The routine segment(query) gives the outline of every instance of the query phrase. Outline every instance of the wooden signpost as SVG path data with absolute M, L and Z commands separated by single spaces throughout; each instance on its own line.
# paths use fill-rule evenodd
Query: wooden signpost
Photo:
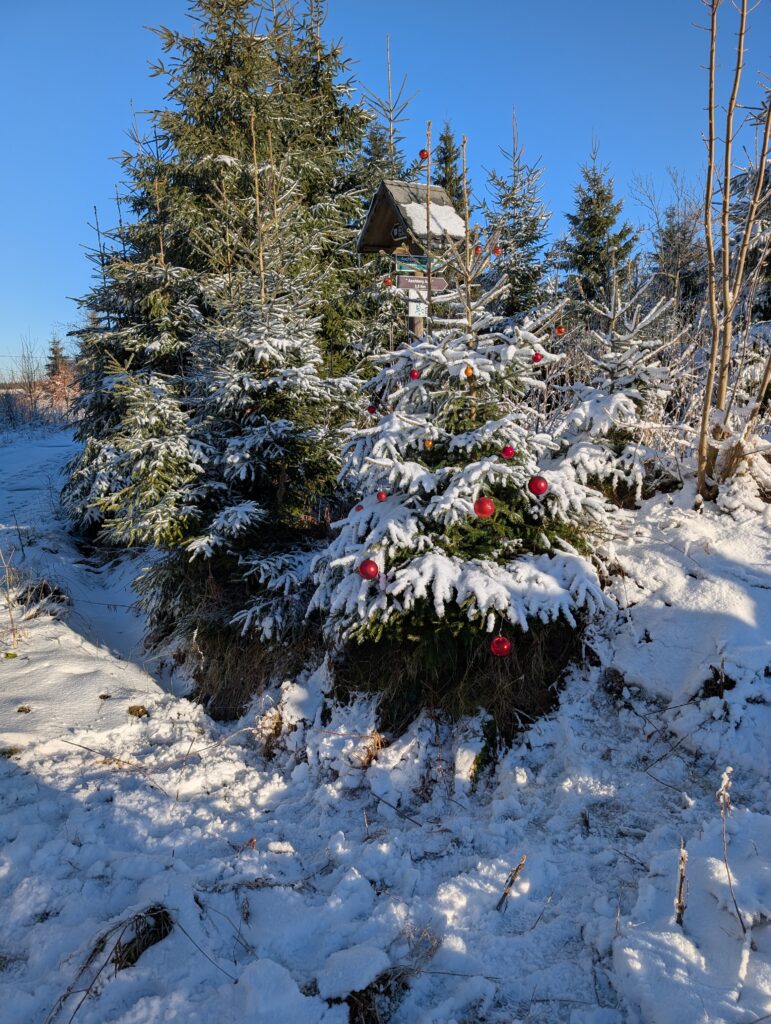
M 401 274 L 397 276 L 397 287 L 404 289 L 412 289 L 427 292 L 427 279 L 422 275 L 403 275 Z M 433 294 L 444 291 L 448 285 L 447 281 L 444 277 L 432 276 Z

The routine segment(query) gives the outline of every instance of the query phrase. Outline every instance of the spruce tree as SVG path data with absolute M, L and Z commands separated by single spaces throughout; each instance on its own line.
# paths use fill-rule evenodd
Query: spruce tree
M 650 278 L 637 292 L 629 293 L 617 274 L 611 279 L 609 300 L 588 303 L 587 308 L 597 326 L 592 332 L 593 350 L 586 353 L 590 369 L 589 378 L 562 386 L 566 409 L 560 414 L 555 433 L 562 447 L 561 459 L 574 469 L 578 481 L 602 488 L 622 504 L 641 500 L 645 485 L 650 486 L 654 475 L 674 483 L 680 475 L 669 472 L 665 459 L 642 444 L 641 422 L 660 421 L 664 403 L 671 391 L 670 370 L 662 362 L 662 356 L 677 339 L 662 339 L 659 329 L 675 301 L 671 298 L 656 298 Z
M 168 105 L 152 113 L 148 135 L 135 137 L 135 151 L 124 154 L 122 165 L 128 185 L 121 204 L 125 217 L 92 256 L 98 273 L 95 286 L 81 304 L 88 320 L 80 332 L 79 372 L 81 381 L 78 436 L 86 445 L 72 465 L 64 502 L 76 522 L 93 530 L 99 527 L 104 499 L 124 487 L 123 471 L 114 460 L 113 434 L 121 429 L 128 389 L 114 387 L 115 375 L 154 373 L 154 387 L 166 378 L 173 393 L 184 403 L 186 377 L 201 324 L 217 313 L 212 298 L 237 270 L 242 256 L 232 232 L 219 230 L 241 208 L 254 202 L 254 159 L 277 170 L 267 175 L 263 207 L 278 210 L 275 181 L 291 181 L 300 205 L 292 226 L 302 243 L 294 267 L 315 281 L 312 304 L 328 368 L 345 361 L 345 332 L 358 310 L 351 297 L 358 273 L 352 253 L 356 219 L 361 202 L 353 173 L 367 114 L 348 100 L 351 89 L 340 50 L 320 41 L 316 2 L 303 15 L 286 5 L 254 5 L 243 0 L 196 0 L 189 9 L 196 24 L 193 35 L 165 28 L 157 30 L 164 54 L 152 70 L 168 81 Z
M 60 338 L 54 333 L 49 341 L 49 352 L 46 361 L 46 375 L 50 378 L 56 376 L 68 365 L 69 361 Z
M 661 222 L 654 230 L 654 248 L 652 254 L 651 267 L 656 276 L 658 289 L 663 296 L 674 298 L 681 321 L 689 320 L 704 297 L 706 251 L 702 235 L 701 212 L 696 206 L 684 207 L 680 204 L 672 203 L 664 209 Z
M 461 209 L 463 204 L 463 179 L 460 167 L 461 151 L 457 143 L 449 122 L 445 120 L 432 160 L 432 179 L 435 184 L 444 188 L 457 210 Z M 469 183 L 467 191 L 471 191 Z
M 169 81 L 169 106 L 152 114 L 150 137 L 124 158 L 128 214 L 95 256 L 99 277 L 83 304 L 89 316 L 81 336 L 82 419 L 79 429 L 86 446 L 73 466 L 65 497 L 72 516 L 111 543 L 156 545 L 161 553 L 139 584 L 155 643 L 167 642 L 198 659 L 196 673 L 203 693 L 217 693 L 218 651 L 230 660 L 260 651 L 267 673 L 292 628 L 301 629 L 305 608 L 299 570 L 326 532 L 337 462 L 336 430 L 352 384 L 329 375 L 357 312 L 354 290 L 359 277 L 352 246 L 361 202 L 355 171 L 366 115 L 349 97 L 341 53 L 320 41 L 316 2 L 303 14 L 283 4 L 258 26 L 252 5 L 238 0 L 198 0 L 192 5 L 196 34 L 159 30 L 165 55 L 155 70 Z M 235 673 L 246 685 L 236 696 L 218 697 L 220 711 L 235 711 L 259 680 L 252 669 Z
M 550 215 L 540 197 L 542 169 L 525 161 L 523 148 L 519 146 L 515 132 L 511 154 L 503 152 L 510 165 L 510 172 L 505 176 L 492 172 L 489 177 L 488 186 L 492 194 L 492 204 L 485 204 L 488 225 L 502 251 L 496 270 L 504 273 L 508 284 L 502 311 L 509 315 L 521 314 L 533 309 L 545 299 L 544 277 L 546 268 L 543 254 Z
M 618 222 L 624 202 L 615 199 L 613 179 L 609 176 L 608 167 L 598 164 L 598 148 L 594 146 L 589 162 L 581 167 L 581 180 L 575 189 L 575 211 L 566 215 L 569 225 L 568 236 L 557 249 L 561 264 L 568 276 L 568 292 L 578 301 L 590 302 L 610 293 L 611 280 L 614 274 L 623 276 L 630 264 L 636 240 L 635 232 L 628 222 Z

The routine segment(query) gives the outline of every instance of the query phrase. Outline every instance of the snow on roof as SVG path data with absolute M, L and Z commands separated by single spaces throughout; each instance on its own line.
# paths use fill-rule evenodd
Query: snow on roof
M 445 235 L 455 239 L 465 238 L 465 223 L 452 206 L 436 204 L 432 202 L 430 206 L 430 222 L 431 234 L 436 237 Z M 426 205 L 419 203 L 410 203 L 399 207 L 411 231 L 420 238 L 426 238 Z

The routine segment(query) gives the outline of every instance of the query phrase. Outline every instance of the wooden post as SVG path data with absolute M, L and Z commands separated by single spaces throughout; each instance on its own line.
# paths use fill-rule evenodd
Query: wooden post
M 464 273 L 465 294 L 464 299 L 466 307 L 467 329 L 471 334 L 473 321 L 473 313 L 471 301 L 471 257 L 469 211 L 467 165 L 466 149 L 467 145 L 467 137 L 462 135 L 462 164 L 463 186 L 464 217 L 465 235 L 465 250 Z
M 263 306 L 266 300 L 265 277 L 264 249 L 263 228 L 261 216 L 258 160 L 255 127 L 255 116 L 253 111 L 250 116 L 250 127 L 252 150 L 255 200 L 255 219 L 258 236 L 258 257 L 260 277 L 260 301 Z
M 430 212 L 431 204 L 431 128 L 432 124 L 430 119 L 427 123 L 427 143 L 426 147 L 428 152 L 427 165 L 426 196 L 426 245 L 427 267 L 427 294 L 426 298 L 427 314 L 427 320 L 431 317 L 432 282 L 431 230 Z
M 419 339 L 424 336 L 425 322 L 423 317 L 408 317 L 408 326 L 410 333 Z M 416 269 L 412 272 L 412 276 L 423 277 L 423 271 Z

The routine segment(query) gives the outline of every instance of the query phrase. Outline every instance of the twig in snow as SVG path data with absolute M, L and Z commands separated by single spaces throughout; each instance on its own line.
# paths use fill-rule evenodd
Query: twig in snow
M 725 770 L 721 779 L 721 785 L 716 795 L 721 808 L 723 855 L 729 889 L 743 934 L 746 935 L 747 931 L 734 892 L 727 854 L 727 832 L 726 825 L 727 817 L 731 812 L 730 790 L 733 768 L 729 766 Z
M 118 970 L 133 965 L 145 949 L 166 937 L 176 923 L 164 906 L 155 905 L 131 916 L 128 920 L 119 921 L 99 936 L 71 984 L 59 997 L 43 1023 L 52 1024 L 62 1011 L 69 998 L 74 995 L 82 995 L 66 1023 L 71 1024 L 78 1012 L 94 989 L 105 969 L 110 963 Z M 108 942 L 117 932 L 117 937 L 109 952 L 84 989 L 77 989 L 76 985 L 88 970 L 93 967 L 106 950 Z M 133 927 L 134 937 L 124 944 L 123 937 Z M 154 923 L 151 927 L 147 925 L 148 918 Z
M 530 926 L 529 930 L 534 930 L 535 928 L 542 918 L 547 908 L 551 902 L 553 894 L 553 891 L 547 898 L 539 914 L 532 925 Z
M 678 869 L 678 881 L 677 892 L 674 903 L 676 914 L 676 924 L 682 927 L 686 908 L 686 869 L 688 856 L 685 844 L 681 839 Z
M 510 873 L 508 877 L 502 894 L 496 906 L 496 910 L 500 912 L 504 909 L 514 885 L 524 867 L 527 857 L 523 853 L 518 864 Z
M 645 773 L 649 775 L 650 778 L 662 785 L 666 787 L 671 789 L 676 792 L 682 794 L 683 792 L 682 788 L 680 788 L 661 779 L 653 775 L 646 769 Z
M 238 979 L 232 975 L 218 964 L 216 962 L 208 953 L 199 946 L 182 925 L 177 920 L 175 924 L 201 954 L 214 966 L 224 974 L 232 981 L 236 984 Z
M 12 582 L 12 569 L 3 551 L 0 548 L 0 565 L 3 570 L 3 581 L 2 581 L 4 596 L 10 624 L 11 636 L 11 647 L 13 651 L 17 648 L 20 635 L 20 632 L 15 620 L 13 609 Z
M 15 511 L 12 511 L 13 516 L 17 534 L 21 548 L 22 560 L 26 559 L 26 551 L 17 517 Z
M 115 765 L 140 772 L 147 777 L 151 774 L 152 770 L 138 763 L 125 760 L 103 751 L 72 741 L 62 739 L 61 742 L 87 751 L 102 757 L 106 763 Z M 146 780 L 148 784 L 157 789 L 166 796 L 170 794 L 158 783 L 148 777 Z
M 182 766 L 179 771 L 177 779 L 177 787 L 174 799 L 174 803 L 177 803 L 179 799 L 181 780 L 181 776 L 186 765 L 196 737 L 192 737 L 190 743 L 190 745 L 187 752 Z
M 377 794 L 373 793 L 376 799 L 390 807 L 392 809 L 401 817 L 420 827 L 423 827 L 423 823 L 401 811 L 397 806 Z
M 217 914 L 223 918 L 230 926 L 233 930 L 235 939 L 249 955 L 258 956 L 255 948 L 242 937 L 240 927 L 236 926 L 230 918 L 226 914 L 205 902 L 195 893 L 193 897 L 195 903 L 206 913 L 212 913 Z

